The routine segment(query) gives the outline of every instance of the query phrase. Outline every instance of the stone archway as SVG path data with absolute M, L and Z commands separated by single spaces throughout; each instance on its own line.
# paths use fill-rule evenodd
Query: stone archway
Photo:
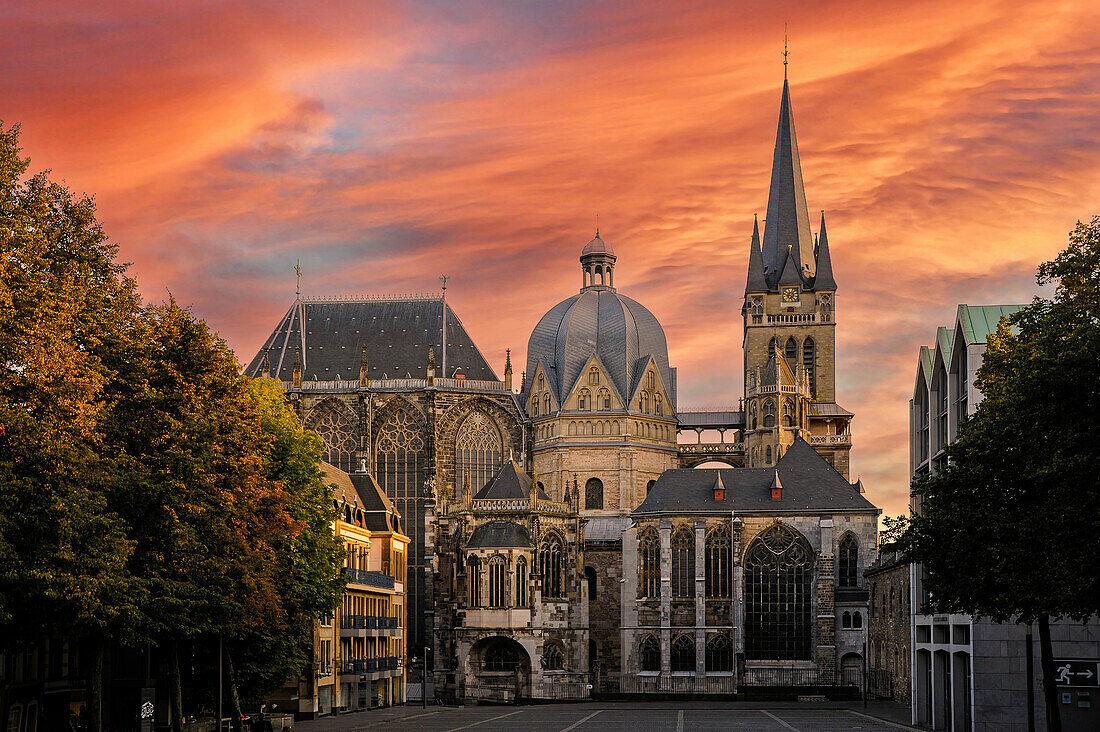
M 504 636 L 490 636 L 479 640 L 471 648 L 465 662 L 465 697 L 469 699 L 502 702 L 513 702 L 531 696 L 531 658 L 527 650 L 515 639 Z

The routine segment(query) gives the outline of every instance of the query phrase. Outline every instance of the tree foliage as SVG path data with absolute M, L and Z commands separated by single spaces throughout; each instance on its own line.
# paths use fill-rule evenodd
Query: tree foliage
M 912 558 L 922 563 L 933 608 L 940 612 L 963 612 L 1002 621 L 1012 618 L 1022 622 L 1063 617 L 1082 620 L 1100 613 L 1100 497 L 1097 483 L 1100 472 L 1100 301 L 1100 219 L 1077 224 L 1064 251 L 1038 269 L 1038 283 L 1057 282 L 1053 299 L 1038 299 L 1004 321 L 990 337 L 975 384 L 985 396 L 972 418 L 960 427 L 958 440 L 947 448 L 948 466 L 915 485 L 923 499 L 906 538 Z

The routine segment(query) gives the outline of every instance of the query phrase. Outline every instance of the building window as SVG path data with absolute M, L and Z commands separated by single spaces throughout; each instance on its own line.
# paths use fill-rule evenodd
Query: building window
M 852 621 L 852 627 L 856 629 L 861 629 L 863 626 L 862 616 L 861 612 L 857 611 L 853 614 Z
M 469 605 L 471 607 L 479 607 L 481 604 L 481 564 L 479 558 L 475 556 L 471 556 L 468 561 L 468 565 Z
M 695 541 L 693 532 L 686 528 L 678 529 L 672 539 L 671 549 L 672 569 L 672 596 L 676 598 L 689 598 L 694 596 Z
M 646 414 L 650 413 L 650 406 L 649 395 L 647 391 L 642 391 L 640 397 L 641 411 Z
M 642 598 L 658 598 L 660 594 L 660 541 L 657 533 L 651 526 L 642 531 L 639 540 L 639 554 L 641 581 L 640 588 Z
M 323 439 L 322 459 L 346 472 L 351 472 L 355 470 L 354 460 L 358 442 L 352 426 L 352 416 L 344 405 L 328 401 L 321 406 L 320 410 L 310 415 L 305 428 L 317 433 Z
M 543 413 L 549 415 L 551 411 L 551 401 L 549 393 L 545 393 L 543 397 Z
M 548 643 L 544 650 L 541 663 L 544 670 L 562 670 L 564 667 L 564 655 L 561 646 L 557 643 Z
M 592 367 L 589 371 L 589 385 L 598 385 L 600 382 L 600 376 L 598 368 Z
M 694 672 L 696 656 L 695 649 L 695 642 L 692 636 L 681 634 L 676 637 L 673 641 L 671 651 L 671 670 L 674 672 Z
M 578 409 L 583 410 L 591 408 L 590 397 L 586 388 L 579 391 L 578 400 Z
M 586 567 L 584 572 L 588 587 L 588 599 L 590 603 L 595 601 L 597 596 L 597 585 L 598 587 L 596 571 L 592 566 Z
M 795 426 L 796 422 L 796 409 L 794 401 L 790 399 L 785 399 L 783 405 L 783 422 L 784 426 L 791 427 Z
M 585 487 L 585 510 L 599 510 L 603 508 L 603 483 L 597 478 L 591 478 L 587 480 Z
M 770 398 L 763 403 L 763 427 L 767 429 L 774 428 L 776 423 L 776 405 Z
M 647 482 L 646 487 L 646 495 L 648 496 L 650 492 L 654 486 L 656 481 L 652 480 L 651 480 Z
M 777 349 L 777 343 L 776 338 L 773 337 L 769 342 L 768 351 L 769 359 L 776 357 Z
M 660 394 L 655 394 L 654 398 L 655 410 L 655 415 L 663 415 L 662 398 Z
M 751 429 L 756 430 L 758 425 L 757 406 L 755 401 L 753 401 L 750 406 L 750 411 Z
M 838 554 L 839 587 L 849 588 L 858 586 L 858 546 L 855 538 L 851 533 L 847 533 L 841 541 Z
M 598 396 L 598 408 L 602 410 L 610 410 L 611 405 L 610 395 L 608 389 L 600 389 Z
M 538 378 L 538 390 L 541 391 L 545 389 L 545 380 L 544 376 L 540 374 Z
M 707 640 L 705 658 L 705 668 L 708 673 L 717 672 L 731 672 L 733 668 L 733 648 L 728 635 L 724 633 L 719 633 L 712 636 Z
M 651 390 L 655 389 L 655 375 L 651 370 L 647 375 L 647 388 Z
M 519 656 L 516 649 L 517 644 L 510 640 L 500 639 L 489 646 L 486 650 L 484 658 L 484 670 L 488 672 L 512 672 L 519 666 Z
M 520 557 L 516 560 L 515 577 L 516 586 L 515 589 L 515 607 L 526 607 L 528 604 L 528 591 L 527 562 L 524 557 Z
M 539 570 L 542 577 L 543 589 L 542 596 L 548 598 L 563 598 L 563 573 L 564 569 L 562 543 L 555 533 L 551 535 L 541 544 L 539 555 Z
M 785 345 L 785 350 L 784 357 L 792 364 L 794 363 L 797 357 L 798 345 L 796 340 L 792 337 L 789 337 Z
M 490 481 L 502 464 L 502 438 L 499 430 L 488 415 L 474 411 L 463 421 L 457 433 L 455 453 L 458 485 L 463 487 L 468 477 L 473 492 L 477 492 Z
M 707 535 L 705 545 L 705 577 L 706 597 L 711 598 L 730 598 L 730 577 L 732 561 L 731 552 L 731 539 L 728 527 L 723 524 L 714 529 Z
M 489 607 L 501 608 L 507 606 L 507 570 L 505 560 L 498 556 L 491 559 L 489 563 Z
M 852 629 L 852 619 L 850 611 L 844 611 L 842 615 L 842 621 L 841 625 L 842 629 Z
M 645 636 L 640 645 L 641 669 L 647 672 L 659 672 L 661 669 L 661 656 L 660 645 L 657 639 L 654 635 L 650 634 Z
M 807 337 L 803 343 L 802 355 L 803 359 L 803 366 L 808 378 L 811 395 L 816 393 L 816 372 L 815 368 L 816 360 L 816 348 L 813 338 Z
M 772 461 L 772 448 L 769 444 L 765 449 L 765 465 L 771 465 Z
M 766 530 L 753 541 L 745 557 L 746 608 L 745 613 L 746 637 L 746 658 L 754 660 L 812 660 L 812 628 L 811 607 L 814 557 L 812 550 L 804 538 L 792 529 L 782 524 L 777 524 Z

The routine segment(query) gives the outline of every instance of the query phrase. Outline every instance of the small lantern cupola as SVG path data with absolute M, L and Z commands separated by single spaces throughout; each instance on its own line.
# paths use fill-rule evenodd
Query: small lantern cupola
M 771 487 L 771 496 L 772 500 L 782 500 L 783 494 L 783 487 L 778 473 L 778 469 L 775 469 Z
M 582 292 L 591 289 L 614 289 L 613 274 L 614 265 L 617 258 L 610 244 L 601 238 L 597 227 L 595 237 L 586 244 L 581 253 L 580 262 L 582 266 Z
M 721 472 L 719 472 L 712 488 L 713 499 L 716 501 L 724 501 L 726 489 L 722 480 Z

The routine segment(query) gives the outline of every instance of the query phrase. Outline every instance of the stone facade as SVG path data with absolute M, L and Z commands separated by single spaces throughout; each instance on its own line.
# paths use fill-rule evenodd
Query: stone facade
M 911 629 L 910 624 L 911 606 L 909 565 L 899 551 L 891 547 L 881 547 L 878 560 L 865 573 L 870 599 L 869 616 L 866 620 L 868 628 L 868 691 L 879 699 L 890 699 L 907 706 L 911 701 Z

